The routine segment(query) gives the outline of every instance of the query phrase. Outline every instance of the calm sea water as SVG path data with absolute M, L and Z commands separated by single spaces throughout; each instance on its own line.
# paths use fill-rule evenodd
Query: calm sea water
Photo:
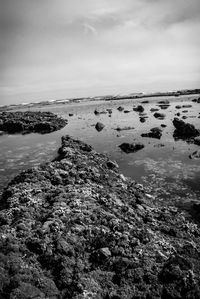
M 124 175 L 131 177 L 138 182 L 144 184 L 148 192 L 155 197 L 156 201 L 164 203 L 174 203 L 185 205 L 189 202 L 200 200 L 200 160 L 193 160 L 189 159 L 189 154 L 198 149 L 199 146 L 181 141 L 174 141 L 173 136 L 174 127 L 172 121 L 177 112 L 187 116 L 186 121 L 191 123 L 200 129 L 200 105 L 190 100 L 196 96 L 183 96 L 176 98 L 168 97 L 154 98 L 150 98 L 148 104 L 142 104 L 148 117 L 144 123 L 140 122 L 138 113 L 133 110 L 133 106 L 137 105 L 139 101 L 128 100 L 89 102 L 84 102 L 42 107 L 34 110 L 49 111 L 56 113 L 68 119 L 68 125 L 60 131 L 44 135 L 37 134 L 21 135 L 6 135 L 0 136 L 0 147 L 1 151 L 0 160 L 0 187 L 1 189 L 20 171 L 39 164 L 43 162 L 51 161 L 55 156 L 60 145 L 61 136 L 68 134 L 73 137 L 80 139 L 92 145 L 97 152 L 105 153 L 119 164 L 120 170 Z M 119 145 L 124 142 L 135 142 L 143 142 L 145 148 L 135 153 L 127 154 L 120 150 Z M 162 121 L 155 118 L 150 110 L 152 108 L 159 108 L 157 101 L 170 99 L 170 105 L 166 110 L 160 109 L 160 112 L 166 114 L 166 118 Z M 149 132 L 152 127 L 160 127 L 161 123 L 167 125 L 163 130 L 163 134 L 161 140 L 150 138 L 141 138 L 141 133 Z M 104 110 L 110 108 L 113 112 L 110 118 L 108 114 L 94 115 L 94 109 Z M 102 122 L 105 126 L 101 132 L 96 132 L 95 125 L 97 121 Z M 115 128 L 129 126 L 134 127 L 134 129 L 120 132 L 116 131 Z M 176 109 L 175 105 L 185 105 L 190 103 L 192 108 L 186 108 Z M 119 112 L 117 109 L 120 105 L 131 112 L 129 113 Z M 69 117 L 69 113 L 73 113 L 73 117 Z

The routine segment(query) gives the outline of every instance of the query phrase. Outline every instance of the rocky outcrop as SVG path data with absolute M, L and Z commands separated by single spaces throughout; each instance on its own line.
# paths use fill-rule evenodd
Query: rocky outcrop
M 140 143 L 123 143 L 120 145 L 119 146 L 123 152 L 124 151 L 126 153 L 132 153 L 142 149 L 143 147 L 144 149 L 144 145 Z
M 60 117 L 50 112 L 45 112 L 35 111 L 37 112 L 30 111 L 22 112 L 19 111 L 15 112 L 4 112 L 0 113 L 0 130 L 10 134 L 17 133 L 42 133 L 42 134 L 51 132 L 56 131 L 62 128 L 67 124 L 67 120 Z
M 0 297 L 15 299 L 41 298 L 62 299 L 66 298 L 73 299 L 96 298 L 102 299 L 161 298 L 186 298 L 195 299 L 200 298 L 200 228 L 174 207 L 155 207 L 151 202 L 151 196 L 145 193 L 142 187 L 119 173 L 116 163 L 111 161 L 107 157 L 92 150 L 91 146 L 65 135 L 57 158 L 53 162 L 41 165 L 23 172 L 13 179 L 4 191 L 1 198 L 0 225 Z
M 156 127 L 154 128 L 153 128 L 149 131 L 151 132 L 146 133 L 142 133 L 141 136 L 144 137 L 148 137 L 153 138 L 160 139 L 162 135 L 162 130 L 160 128 Z
M 184 121 L 177 118 L 174 118 L 173 123 L 175 130 L 173 135 L 175 139 L 190 139 L 199 135 L 200 135 L 199 129 L 198 131 L 195 127 L 195 126 L 189 123 L 184 122 Z

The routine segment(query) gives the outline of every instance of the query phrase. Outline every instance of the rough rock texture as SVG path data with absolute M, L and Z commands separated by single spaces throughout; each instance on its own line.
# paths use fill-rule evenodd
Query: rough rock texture
M 36 112 L 30 111 L 22 112 L 19 111 L 15 112 L 4 112 L 0 113 L 0 130 L 6 132 L 10 134 L 15 133 L 33 133 L 31 132 L 40 133 L 49 133 L 58 130 L 62 128 L 67 124 L 67 120 L 60 117 L 50 112 L 42 112 L 38 111 Z
M 153 128 L 149 131 L 151 132 L 146 133 L 142 133 L 141 136 L 144 137 L 148 137 L 153 138 L 160 139 L 162 135 L 162 130 L 160 128 L 156 127 L 154 128 Z
M 174 138 L 186 139 L 195 137 L 199 135 L 200 135 L 199 129 L 198 131 L 195 127 L 195 126 L 189 123 L 185 123 L 184 121 L 174 117 L 173 124 L 175 128 L 174 135 L 173 133 Z
M 93 151 L 90 146 L 67 136 L 62 138 L 62 146 L 59 150 L 59 157 L 54 161 L 23 172 L 10 182 L 8 186 L 4 191 L 1 199 L 0 228 L 0 298 L 23 299 L 33 298 L 70 299 L 100 298 L 109 299 L 127 299 L 131 298 L 150 299 L 169 299 L 186 298 L 195 299 L 200 298 L 200 230 L 197 225 L 186 218 L 184 213 L 173 207 L 159 208 L 149 203 L 151 197 L 145 194 L 141 186 L 120 174 L 117 169 L 117 165 L 104 156 Z
M 124 151 L 126 153 L 132 153 L 142 149 L 143 147 L 144 149 L 144 145 L 140 143 L 123 143 L 120 145 L 119 146 L 123 152 Z

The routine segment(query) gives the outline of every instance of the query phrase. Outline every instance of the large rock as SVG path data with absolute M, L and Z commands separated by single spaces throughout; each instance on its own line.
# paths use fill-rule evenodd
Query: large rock
M 162 135 L 162 130 L 160 128 L 156 127 L 154 128 L 153 128 L 149 131 L 151 132 L 146 133 L 142 133 L 141 136 L 144 137 L 148 137 L 153 138 L 160 139 Z
M 132 153 L 142 149 L 143 147 L 144 149 L 144 145 L 140 143 L 123 143 L 120 145 L 119 146 L 123 152 L 124 151 L 126 153 Z
M 91 146 L 65 135 L 57 158 L 53 161 L 22 172 L 10 182 L 4 190 L 0 200 L 0 298 L 20 299 L 41 298 L 61 299 L 112 298 L 130 299 L 135 298 L 186 298 L 195 299 L 200 298 L 199 284 L 200 280 L 200 230 L 198 225 L 190 219 L 185 217 L 185 213 L 173 207 L 155 207 L 149 194 L 145 194 L 144 188 L 130 179 L 123 176 L 109 158 L 92 150 Z
M 173 133 L 174 138 L 186 139 L 198 136 L 200 134 L 199 130 L 196 129 L 195 126 L 189 123 L 185 123 L 184 121 L 174 117 L 173 124 L 175 128 L 174 135 Z
M 15 112 L 4 112 L 0 113 L 0 130 L 10 134 L 17 133 L 40 133 L 44 134 L 45 133 L 49 133 L 58 130 L 62 128 L 67 124 L 67 120 L 60 117 L 50 112 L 30 111 L 22 112 L 19 111 Z

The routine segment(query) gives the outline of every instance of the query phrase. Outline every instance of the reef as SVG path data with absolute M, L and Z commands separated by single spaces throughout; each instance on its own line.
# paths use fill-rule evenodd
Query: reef
M 19 133 L 27 134 L 28 133 L 42 133 L 42 134 L 51 132 L 56 131 L 62 128 L 67 124 L 67 120 L 57 116 L 57 115 L 50 112 L 30 111 L 20 112 L 22 111 L 18 111 L 14 112 L 4 112 L 0 113 L 0 131 L 2 131 L 10 134 Z
M 151 196 L 147 194 L 141 185 L 121 174 L 117 164 L 104 155 L 95 152 L 92 147 L 80 141 L 64 136 L 57 158 L 53 161 L 22 172 L 10 182 L 3 192 L 1 199 L 0 222 L 0 298 L 11 299 L 41 298 L 62 299 L 66 298 L 79 299 L 89 298 L 120 299 L 138 298 L 143 299 L 200 298 L 200 230 L 198 225 L 183 212 L 172 206 L 160 207 L 154 203 Z

